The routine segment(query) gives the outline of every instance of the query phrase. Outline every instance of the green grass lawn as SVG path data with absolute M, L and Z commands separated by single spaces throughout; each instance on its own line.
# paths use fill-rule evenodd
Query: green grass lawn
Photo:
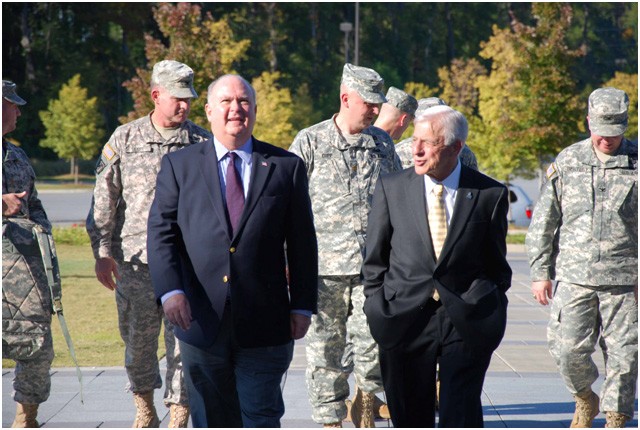
M 525 237 L 526 233 L 509 233 L 506 238 L 507 245 L 508 244 L 524 244 L 525 242 Z
M 117 320 L 117 313 L 114 294 L 96 280 L 94 270 L 94 259 L 89 244 L 75 245 L 57 242 L 56 245 L 62 278 L 64 315 L 73 341 L 79 365 L 85 367 L 122 366 L 124 362 L 124 344 L 119 334 Z M 52 367 L 68 367 L 73 365 L 68 349 L 60 328 L 58 318 L 54 315 L 52 323 L 55 357 Z M 159 357 L 164 356 L 164 343 L 160 335 Z M 3 368 L 14 367 L 13 360 L 3 360 Z M 73 232 L 72 235 L 78 236 L 81 232 Z M 56 238 L 61 237 L 56 233 Z

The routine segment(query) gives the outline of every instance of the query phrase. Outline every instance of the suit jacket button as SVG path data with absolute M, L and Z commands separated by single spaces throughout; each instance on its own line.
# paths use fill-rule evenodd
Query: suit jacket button
M 231 247 L 229 250 L 230 253 L 234 253 L 236 252 L 236 248 L 235 247 Z
M 229 279 L 227 275 L 224 275 L 222 279 L 224 283 L 227 283 Z

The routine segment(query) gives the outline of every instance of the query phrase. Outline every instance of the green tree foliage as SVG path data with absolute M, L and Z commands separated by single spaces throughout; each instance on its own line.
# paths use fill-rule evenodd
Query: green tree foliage
M 150 35 L 145 35 L 145 51 L 148 64 L 148 68 L 137 68 L 137 75 L 123 84 L 130 91 L 134 101 L 134 110 L 120 120 L 124 123 L 148 114 L 154 108 L 149 93 L 149 86 L 153 65 L 161 60 L 171 59 L 185 63 L 194 70 L 194 86 L 201 96 L 192 103 L 190 119 L 200 126 L 208 128 L 204 107 L 207 87 L 216 78 L 227 73 L 234 73 L 238 62 L 244 59 L 250 41 L 245 39 L 236 42 L 232 29 L 226 20 L 215 20 L 209 12 L 202 14 L 200 6 L 187 3 L 170 4 L 162 3 L 154 9 L 154 17 L 158 25 L 166 44 L 161 40 Z
M 585 2 L 574 4 L 574 19 L 570 28 L 567 33 L 567 40 L 570 46 L 582 46 L 587 54 L 581 59 L 573 70 L 574 79 L 581 85 L 590 86 L 589 90 L 595 89 L 599 84 L 611 78 L 613 70 L 629 73 L 637 73 L 638 67 L 638 2 Z
M 477 151 L 481 168 L 498 179 L 507 180 L 515 174 L 526 174 L 544 167 L 547 158 L 556 154 L 564 147 L 573 142 L 566 136 L 574 136 L 583 109 L 579 106 L 575 83 L 569 69 L 581 51 L 568 49 L 566 42 L 566 32 L 570 25 L 572 16 L 571 6 L 559 3 L 537 3 L 531 8 L 536 21 L 536 26 L 526 25 L 514 18 L 510 28 L 502 29 L 494 26 L 492 38 L 482 44 L 481 57 L 492 61 L 490 75 L 478 77 L 479 101 L 479 114 L 483 123 L 482 133 L 473 133 L 470 137 L 470 146 Z
M 268 72 L 264 72 L 260 77 L 256 78 L 251 82 L 257 94 L 257 101 L 258 111 L 254 134 L 259 139 L 265 141 L 285 149 L 288 149 L 295 136 L 296 130 L 294 130 L 291 122 L 294 110 L 294 106 L 289 89 L 282 88 L 277 84 L 281 74 L 277 72 L 272 73 Z
M 22 111 L 22 116 L 18 128 L 14 134 L 31 157 L 42 158 L 55 158 L 55 153 L 38 145 L 40 140 L 44 138 L 45 129 L 38 115 L 39 111 L 47 109 L 48 101 L 56 97 L 62 85 L 76 74 L 81 74 L 83 86 L 92 94 L 98 97 L 98 106 L 107 129 L 112 130 L 119 124 L 117 118 L 131 106 L 127 91 L 122 86 L 122 82 L 134 73 L 134 66 L 144 59 L 142 35 L 144 31 L 153 31 L 151 8 L 148 3 L 98 3 L 32 2 L 6 3 L 2 5 L 3 39 L 3 79 L 10 79 L 17 83 L 19 92 L 29 103 Z
M 476 114 L 478 103 L 479 92 L 476 84 L 479 76 L 487 76 L 487 69 L 475 58 L 467 59 L 458 58 L 453 60 L 449 66 L 438 69 L 438 75 L 440 79 L 441 97 L 448 105 L 460 111 L 468 117 Z
M 251 81 L 266 71 L 280 73 L 278 87 L 290 90 L 295 108 L 291 120 L 296 131 L 328 117 L 338 110 L 338 88 L 345 58 L 344 33 L 339 29 L 342 22 L 356 23 L 356 8 L 359 12 L 359 57 L 355 59 L 356 31 L 350 32 L 348 36 L 350 61 L 379 70 L 388 86 L 404 87 L 410 81 L 441 90 L 441 97 L 455 105 L 441 82 L 439 72 L 444 66 L 454 73 L 454 59 L 469 61 L 474 58 L 489 70 L 494 60 L 479 56 L 481 42 L 493 37 L 493 26 L 504 28 L 515 22 L 538 29 L 540 39 L 545 31 L 530 3 L 456 3 L 418 2 L 345 3 L 271 2 L 128 3 L 2 2 L 3 43 L 3 78 L 15 80 L 20 93 L 29 102 L 13 135 L 33 158 L 54 158 L 54 152 L 37 146 L 45 131 L 38 114 L 73 75 L 79 73 L 90 94 L 96 95 L 107 133 L 111 133 L 135 103 L 143 103 L 132 117 L 146 114 L 151 109 L 148 84 L 150 70 L 157 60 L 168 58 L 186 62 L 196 71 L 196 90 L 202 93 L 213 78 L 223 73 L 236 71 Z M 615 72 L 637 73 L 638 63 L 637 39 L 638 15 L 637 3 L 583 3 L 572 3 L 574 17 L 566 28 L 566 45 L 571 48 L 584 47 L 585 55 L 569 66 L 573 94 L 580 94 L 584 109 L 588 93 L 613 77 Z M 200 97 L 193 105 L 192 118 L 202 125 L 204 97 Z M 569 142 L 580 136 L 574 131 L 566 138 Z M 530 35 L 524 39 L 535 44 L 537 39 Z M 122 87 L 127 79 L 133 87 Z M 480 128 L 472 126 L 472 137 Z
M 620 72 L 616 72 L 614 77 L 605 83 L 604 83 L 603 87 L 613 87 L 625 91 L 629 97 L 629 112 L 628 110 L 629 122 L 628 129 L 625 135 L 631 139 L 638 139 L 638 74 L 629 74 Z
M 487 77 L 487 70 L 476 58 L 466 59 L 459 58 L 452 61 L 450 66 L 446 67 L 441 67 L 438 71 L 438 75 L 440 79 L 441 97 L 449 105 L 463 113 L 468 120 L 470 133 L 467 144 L 476 154 L 479 150 L 474 146 L 478 136 L 484 135 L 486 132 L 484 124 L 478 115 L 478 109 L 479 91 L 477 85 L 479 76 Z
M 76 159 L 90 160 L 99 150 L 104 133 L 100 126 L 103 119 L 97 109 L 97 97 L 89 98 L 87 90 L 80 85 L 80 75 L 76 74 L 61 88 L 58 98 L 49 102 L 48 109 L 39 113 L 40 117 L 46 129 L 46 138 L 39 143 L 44 147 L 53 149 L 59 157 L 71 160 L 71 172 L 77 181 Z

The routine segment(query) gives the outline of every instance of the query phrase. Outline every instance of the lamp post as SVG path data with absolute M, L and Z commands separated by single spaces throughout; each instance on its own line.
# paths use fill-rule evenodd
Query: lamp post
M 340 30 L 344 32 L 345 34 L 344 43 L 345 47 L 345 63 L 349 63 L 349 33 L 353 30 L 353 26 L 352 23 L 348 22 L 344 22 L 340 23 Z

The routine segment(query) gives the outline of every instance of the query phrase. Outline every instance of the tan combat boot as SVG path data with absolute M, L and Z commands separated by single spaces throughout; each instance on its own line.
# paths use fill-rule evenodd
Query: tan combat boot
M 39 404 L 29 404 L 17 403 L 16 415 L 13 423 L 11 428 L 38 428 L 39 424 L 36 419 Z
M 387 404 L 377 396 L 374 396 L 373 410 L 374 418 L 377 419 L 383 419 L 390 420 L 390 412 Z M 351 415 L 351 411 L 353 403 L 353 400 L 346 399 L 345 403 L 347 407 L 347 416 L 344 421 L 351 422 L 352 420 Z M 355 394 L 354 397 L 355 400 Z
M 160 423 L 153 401 L 153 391 L 143 393 L 134 393 L 134 400 L 137 412 L 132 428 L 158 428 Z
M 351 415 L 351 411 L 353 403 L 353 401 L 349 399 L 346 399 L 345 402 L 347 409 L 347 416 L 344 421 L 349 422 L 353 421 L 352 420 Z
M 375 426 L 373 411 L 373 407 L 375 395 L 372 393 L 366 393 L 356 386 L 356 392 L 352 403 L 351 412 L 351 416 L 353 423 L 356 428 L 371 428 Z
M 572 428 L 592 428 L 593 419 L 599 414 L 599 397 L 590 390 L 589 393 L 582 395 L 574 395 L 576 403 L 574 416 L 570 426 Z
M 390 419 L 390 412 L 387 404 L 377 396 L 374 396 L 373 410 L 375 418 Z
M 627 416 L 618 412 L 606 412 L 606 421 L 605 428 L 623 428 L 626 426 L 626 422 L 631 418 Z
M 170 406 L 170 420 L 167 428 L 186 428 L 188 424 L 190 411 L 188 405 L 172 404 Z

